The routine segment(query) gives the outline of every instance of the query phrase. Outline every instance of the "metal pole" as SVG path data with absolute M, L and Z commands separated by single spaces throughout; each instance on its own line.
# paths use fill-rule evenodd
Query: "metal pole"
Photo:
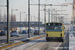
M 21 31 L 21 11 L 20 13 L 20 31 Z M 20 32 L 20 33 L 21 33 L 21 32 Z
M 30 38 L 30 0 L 28 0 L 28 38 Z
M 40 0 L 38 0 L 38 24 L 39 36 L 40 34 Z
M 5 7 L 4 10 L 4 23 L 6 19 L 5 18 Z
M 57 14 L 56 15 L 56 23 L 57 21 Z M 57 13 L 57 9 L 56 12 Z
M 32 15 L 31 17 L 31 22 L 32 20 Z
M 34 22 L 35 20 L 35 15 L 34 17 Z
M 13 18 L 12 20 L 13 14 L 13 9 L 11 9 L 11 24 L 13 20 Z M 14 26 L 11 26 L 11 31 L 13 27 Z
M 26 22 L 27 20 L 27 13 L 26 15 Z
M 26 15 L 26 24 L 27 22 L 27 13 Z M 27 31 L 27 26 L 26 29 Z
M 11 42 L 10 41 L 10 37 L 9 28 L 10 25 L 9 24 L 9 0 L 7 0 L 7 43 Z
M 46 24 L 46 4 L 44 4 L 44 24 Z
M 34 23 L 35 21 L 35 15 L 34 17 Z M 34 28 L 35 30 L 35 25 Z
M 11 9 L 11 19 L 13 15 L 13 9 Z
M 53 10 L 51 10 L 51 22 L 53 22 Z
M 0 23 L 1 21 L 1 9 L 0 11 Z
M 50 22 L 50 9 L 48 9 L 48 16 L 49 14 L 48 18 L 48 22 Z
M 44 4 L 44 19 L 45 29 L 46 27 L 46 4 Z M 46 34 L 46 31 L 45 32 Z

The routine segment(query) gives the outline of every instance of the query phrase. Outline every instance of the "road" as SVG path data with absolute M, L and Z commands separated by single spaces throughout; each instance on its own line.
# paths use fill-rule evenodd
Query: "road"
M 64 42 L 55 41 L 51 41 L 47 42 L 45 38 L 46 37 L 44 37 L 34 40 L 28 42 L 24 42 L 24 43 L 17 46 L 14 46 L 9 48 L 3 49 L 6 50 L 59 50 L 57 49 L 62 50 L 60 49 L 65 50 L 70 50 L 68 49 L 69 45 L 68 39 L 69 41 L 68 35 L 70 34 L 66 33 L 65 32 L 65 36 L 64 39 L 65 37 Z
M 19 34 L 19 37 L 13 36 L 15 37 L 10 37 L 10 41 L 15 41 L 16 39 L 16 41 L 19 40 L 20 40 L 28 38 L 28 34 Z M 6 42 L 7 40 L 7 36 L 0 36 L 0 43 Z M 34 33 L 31 33 L 30 37 L 37 36 L 39 35 L 34 35 Z M 43 34 L 44 34 L 44 32 L 40 33 Z

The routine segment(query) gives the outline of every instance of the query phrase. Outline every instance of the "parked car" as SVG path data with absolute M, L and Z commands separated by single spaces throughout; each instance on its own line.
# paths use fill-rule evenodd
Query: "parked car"
M 34 35 L 39 35 L 39 30 L 34 30 Z
M 18 31 L 11 31 L 10 37 L 11 35 L 11 37 L 15 36 L 19 37 L 19 35 Z
M 22 34 L 27 34 L 26 30 L 24 30 L 23 29 Z
M 7 31 L 3 30 L 0 32 L 0 35 L 4 36 L 2 35 L 7 35 Z

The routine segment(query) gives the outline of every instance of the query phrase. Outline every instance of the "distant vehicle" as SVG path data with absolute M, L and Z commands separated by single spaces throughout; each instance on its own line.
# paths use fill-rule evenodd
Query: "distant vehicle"
M 15 36 L 19 37 L 19 33 L 16 31 L 11 31 L 10 37 L 11 35 L 11 37 Z
M 27 34 L 26 30 L 24 30 L 23 29 L 22 34 Z
M 3 30 L 0 32 L 0 35 L 7 35 L 7 31 Z
M 30 33 L 33 33 L 33 31 L 34 30 L 30 29 Z M 28 34 L 29 30 L 29 28 L 27 31 Z
M 50 23 L 46 23 L 46 29 L 45 27 L 46 33 L 46 39 L 47 41 L 54 40 L 58 40 L 63 42 L 64 38 L 64 31 L 62 31 L 66 28 L 63 27 L 63 23 L 56 22 L 52 22 Z
M 42 31 L 45 32 L 45 29 Z
M 39 35 L 39 30 L 35 30 L 34 33 L 34 35 Z
M 22 30 L 21 31 L 20 29 L 19 34 L 22 34 Z
M 1 36 L 1 31 L 0 34 Z

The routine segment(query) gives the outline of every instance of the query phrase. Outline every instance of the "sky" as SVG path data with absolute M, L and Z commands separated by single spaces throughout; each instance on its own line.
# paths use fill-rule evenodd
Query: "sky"
M 11 9 L 17 9 L 19 10 L 17 11 L 14 10 L 13 13 L 14 14 L 16 15 L 16 20 L 19 21 L 20 21 L 20 12 L 25 12 L 27 13 L 22 13 L 21 16 L 22 20 L 21 18 L 21 21 L 26 21 L 26 14 L 28 14 L 28 0 L 9 0 L 9 13 L 11 16 Z M 65 11 L 64 11 L 60 12 L 62 11 L 56 13 L 61 14 L 61 13 L 64 14 L 70 14 L 68 15 L 64 15 L 66 16 L 62 15 L 64 16 L 65 20 L 64 18 L 65 22 L 67 18 L 68 20 L 66 21 L 70 21 L 72 16 L 72 5 L 68 5 L 67 7 L 65 6 L 61 7 L 63 6 L 48 6 L 46 7 L 48 12 L 49 7 L 51 11 L 53 9 L 60 10 L 67 10 Z M 73 0 L 40 0 L 40 3 L 43 4 L 47 4 L 60 5 L 63 3 L 73 3 Z M 33 15 L 34 16 L 37 18 L 34 20 L 38 21 L 38 17 L 37 19 L 38 15 L 38 6 L 36 5 L 30 5 L 30 13 L 32 17 L 32 22 L 34 19 Z M 6 7 L 0 7 L 2 17 L 4 15 L 4 11 L 6 15 Z M 40 11 L 40 14 L 41 22 L 43 18 L 44 20 L 44 11 Z M 30 0 L 30 4 L 38 4 L 38 0 Z M 6 0 L 0 0 L 0 5 L 6 5 Z M 44 8 L 44 6 L 40 6 L 40 10 L 43 10 Z M 48 19 L 48 15 L 46 15 L 46 18 Z M 47 11 L 46 13 L 48 14 Z M 5 12 L 4 10 L 5 8 Z M 48 20 L 47 20 L 47 21 L 48 21 Z

